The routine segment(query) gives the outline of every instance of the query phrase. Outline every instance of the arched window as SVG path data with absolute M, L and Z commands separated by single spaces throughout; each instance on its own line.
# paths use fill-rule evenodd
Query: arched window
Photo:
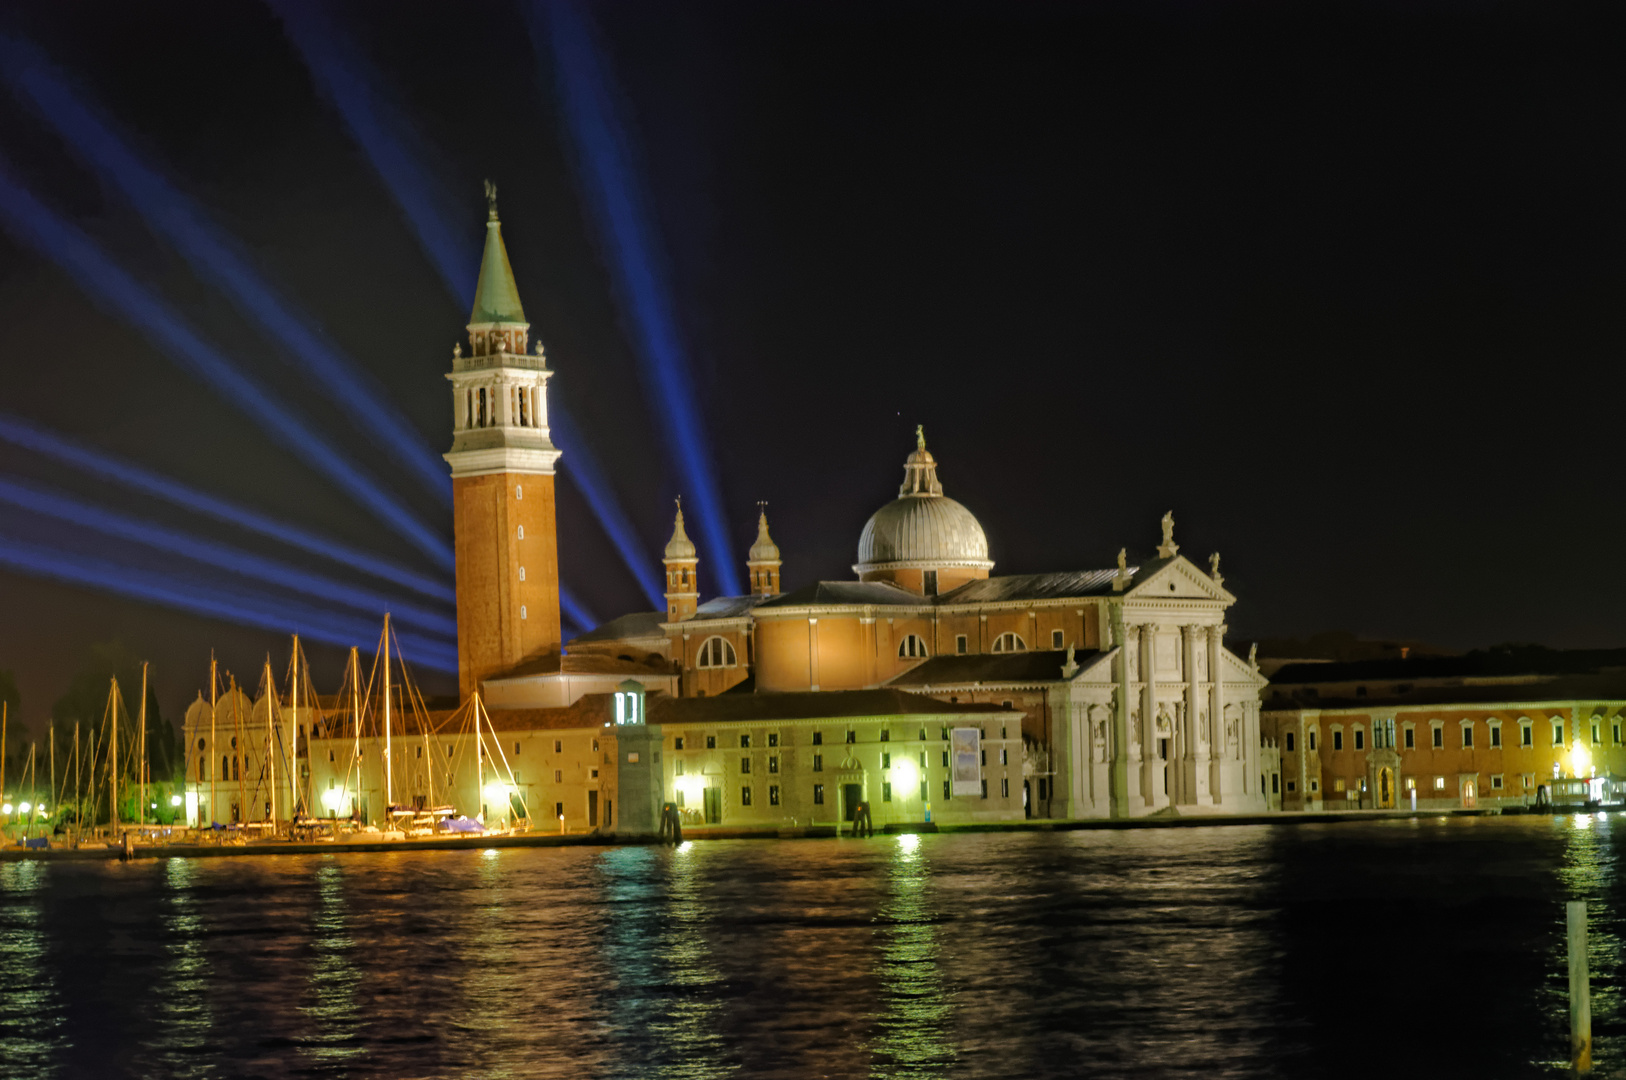
M 928 654 L 925 642 L 918 634 L 907 634 L 900 643 L 898 654 L 899 658 L 926 658 Z
M 520 566 L 518 569 L 518 578 L 523 583 L 526 579 L 526 571 L 524 566 Z
M 476 427 L 482 428 L 487 426 L 487 390 L 483 387 L 476 390 Z
M 524 539 L 524 528 L 522 524 L 517 527 L 517 539 L 522 540 Z
M 731 643 L 719 636 L 713 636 L 702 642 L 697 655 L 696 666 L 700 668 L 732 667 L 737 665 L 736 652 Z
M 523 499 L 523 485 L 516 485 L 516 501 L 519 501 Z
M 994 642 L 992 652 L 999 653 L 1026 651 L 1027 645 L 1021 636 L 1013 632 L 1006 632 L 999 635 Z

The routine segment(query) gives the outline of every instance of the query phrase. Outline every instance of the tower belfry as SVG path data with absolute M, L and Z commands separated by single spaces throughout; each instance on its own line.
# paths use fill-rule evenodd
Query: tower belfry
M 454 512 L 460 688 L 465 697 L 487 679 L 532 658 L 561 651 L 554 479 L 555 465 L 561 454 L 550 441 L 546 396 L 549 371 L 540 341 L 529 353 L 529 331 L 502 236 L 493 184 L 486 182 L 489 209 L 484 250 L 468 332 L 468 351 L 454 347 L 452 372 L 454 441 L 444 458 L 451 466 Z

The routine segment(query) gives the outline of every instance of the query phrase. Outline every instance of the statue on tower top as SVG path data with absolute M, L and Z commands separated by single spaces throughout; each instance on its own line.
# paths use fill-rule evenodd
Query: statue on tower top
M 488 214 L 491 219 L 497 219 L 497 189 L 495 184 L 487 178 L 484 182 L 485 193 L 488 204 Z
M 1171 509 L 1161 518 L 1162 536 L 1162 542 L 1158 549 L 1158 553 L 1161 558 L 1173 558 L 1177 553 L 1179 549 L 1173 538 L 1174 517 Z

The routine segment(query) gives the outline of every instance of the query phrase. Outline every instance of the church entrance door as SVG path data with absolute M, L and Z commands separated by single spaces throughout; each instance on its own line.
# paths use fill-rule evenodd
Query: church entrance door
M 721 788 L 715 787 L 708 787 L 703 790 L 704 820 L 706 824 L 716 824 L 721 822 Z
M 850 822 L 854 821 L 858 806 L 862 800 L 862 784 L 848 783 L 843 785 L 843 803 L 842 812 L 843 820 Z
M 1477 807 L 1477 787 L 1475 779 L 1464 779 L 1461 783 L 1461 802 L 1463 807 L 1471 809 Z
M 1378 809 L 1393 809 L 1395 805 L 1395 794 L 1394 771 L 1388 767 L 1383 767 L 1378 770 Z

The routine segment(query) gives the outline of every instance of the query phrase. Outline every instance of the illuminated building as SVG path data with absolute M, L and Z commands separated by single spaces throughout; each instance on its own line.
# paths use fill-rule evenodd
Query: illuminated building
M 1288 810 L 1412 808 L 1427 809 L 1492 807 L 1535 804 L 1556 778 L 1626 777 L 1626 679 L 1620 673 L 1626 654 L 1531 651 L 1527 656 L 1512 652 L 1346 662 L 1304 662 L 1285 665 L 1275 673 L 1262 719 L 1266 739 L 1278 746 L 1282 763 L 1282 806 Z

